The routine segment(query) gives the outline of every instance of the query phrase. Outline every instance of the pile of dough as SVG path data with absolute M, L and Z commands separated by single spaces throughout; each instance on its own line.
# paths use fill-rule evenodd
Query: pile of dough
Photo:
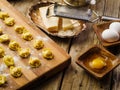
M 15 41 L 10 41 L 9 46 L 10 49 L 16 51 L 20 48 L 20 45 Z
M 8 17 L 9 18 L 5 18 L 4 23 L 9 26 L 13 26 L 15 23 L 14 18 Z
M 10 73 L 13 77 L 17 78 L 21 76 L 22 74 L 21 68 L 19 67 L 10 67 Z
M 71 20 L 71 19 L 62 18 L 56 17 L 47 17 L 46 15 L 48 7 L 48 6 L 44 7 L 39 8 L 39 12 L 42 19 L 43 23 L 48 31 L 51 32 L 58 32 L 60 30 L 73 30 L 74 28 L 74 26 Z M 53 11 L 53 9 L 51 6 L 51 10 L 49 10 L 49 13 L 53 13 L 50 11 Z
M 20 56 L 23 58 L 27 58 L 30 54 L 30 50 L 28 48 L 24 49 L 20 48 L 22 49 L 18 49 L 20 50 L 18 51 Z
M 41 63 L 39 59 L 35 57 L 31 57 L 29 60 L 29 63 L 31 67 L 36 68 L 40 66 L 41 64 Z
M 3 60 L 5 64 L 9 67 L 12 66 L 14 66 L 14 60 L 12 56 L 7 55 L 3 57 Z
M 3 43 L 11 41 L 10 40 L 8 35 L 6 34 L 2 35 L 0 37 L 0 42 Z
M 45 47 L 42 51 L 42 54 L 44 58 L 49 59 L 53 59 L 54 57 L 54 56 L 50 49 L 46 48 Z
M 25 31 L 25 27 L 18 25 L 17 24 L 14 28 L 17 33 L 21 34 Z
M 1 27 L 0 29 L 0 35 L 4 34 L 3 33 L 3 31 Z
M 9 17 L 8 13 L 0 11 L 0 19 L 4 19 Z
M 44 46 L 44 44 L 42 40 L 35 40 L 33 43 L 34 48 L 39 49 L 43 48 Z
M 4 84 L 5 84 L 6 80 L 6 76 L 0 74 L 0 86 Z
M 26 32 L 22 34 L 22 38 L 25 40 L 29 41 L 33 39 L 33 37 L 31 33 L 30 32 Z
M 1 46 L 0 49 L 0 58 L 2 58 L 5 54 L 5 52 L 3 48 Z

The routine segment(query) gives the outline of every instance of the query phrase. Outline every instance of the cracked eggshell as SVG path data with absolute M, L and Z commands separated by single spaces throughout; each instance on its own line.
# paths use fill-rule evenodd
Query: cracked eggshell
M 113 30 L 107 29 L 103 31 L 101 35 L 103 40 L 107 41 L 108 42 L 114 42 L 118 40 L 119 40 L 119 33 Z
M 117 32 L 120 34 L 120 23 L 118 22 L 114 22 L 110 24 L 109 29 Z

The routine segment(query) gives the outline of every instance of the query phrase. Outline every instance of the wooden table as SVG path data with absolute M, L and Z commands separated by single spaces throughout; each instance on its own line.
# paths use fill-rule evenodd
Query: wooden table
M 81 54 L 88 48 L 93 45 L 98 44 L 99 44 L 99 40 L 98 40 L 96 35 L 93 30 L 92 25 L 93 24 L 87 23 L 87 29 L 81 33 L 80 34 L 78 37 L 72 38 L 63 39 L 55 37 L 49 36 L 52 39 L 65 50 L 71 55 L 72 59 L 71 65 L 66 69 L 58 73 L 41 84 L 40 85 L 39 81 L 35 83 L 38 83 L 34 86 L 33 90 L 120 90 L 120 66 L 119 66 L 110 73 L 104 78 L 101 80 L 97 80 L 93 77 L 91 76 L 75 63 L 75 59 L 76 55 Z M 95 8 L 100 15 L 107 15 L 115 17 L 120 17 L 120 0 L 100 0 L 100 1 L 95 7 Z M 36 3 L 41 0 L 11 0 L 13 1 L 9 1 L 13 6 L 25 15 L 27 15 L 27 12 L 28 10 L 31 6 L 32 5 Z M 117 45 L 117 46 L 106 48 L 111 51 L 118 56 L 120 56 L 120 45 Z M 62 1 L 60 0 L 53 0 L 56 1 Z M 29 90 L 29 88 L 27 89 Z M 32 90 L 31 88 L 30 90 Z

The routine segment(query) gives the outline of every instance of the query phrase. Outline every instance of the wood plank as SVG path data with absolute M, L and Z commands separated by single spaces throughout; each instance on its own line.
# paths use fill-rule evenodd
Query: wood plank
M 4 0 L 0 2 L 0 8 L 6 12 L 8 12 L 10 16 L 10 17 L 14 17 L 15 21 L 16 26 L 17 25 L 21 24 L 22 25 L 28 30 L 32 33 L 34 40 L 36 36 L 39 36 L 45 39 L 43 39 L 45 46 L 46 47 L 52 48 L 51 49 L 52 51 L 54 55 L 55 55 L 54 60 L 46 60 L 40 56 L 39 57 L 39 53 L 42 51 L 40 49 L 39 51 L 34 49 L 32 45 L 32 41 L 28 42 L 24 41 L 26 40 L 21 39 L 21 36 L 16 33 L 15 32 L 13 28 L 14 27 L 9 27 L 5 25 L 4 24 L 1 20 L 0 22 L 1 24 L 4 28 L 5 29 L 4 32 L 5 33 L 9 34 L 10 38 L 10 39 L 14 40 L 19 41 L 19 43 L 22 48 L 29 47 L 33 53 L 31 53 L 31 56 L 36 56 L 42 59 L 41 61 L 42 65 L 38 68 L 34 69 L 30 69 L 26 71 L 26 70 L 23 69 L 23 71 L 23 75 L 26 77 L 21 77 L 17 79 L 13 78 L 11 78 L 11 81 L 15 81 L 17 83 L 18 87 L 16 85 L 15 88 L 14 87 L 12 83 L 9 83 L 11 84 L 7 86 L 12 86 L 12 89 L 16 89 L 25 85 L 40 77 L 42 78 L 43 75 L 45 75 L 45 77 L 49 77 L 50 76 L 56 72 L 60 71 L 62 69 L 68 65 L 70 61 L 69 62 L 70 57 L 66 52 L 55 43 L 48 37 L 46 35 L 33 25 L 24 17 L 18 12 L 8 3 Z M 28 65 L 28 61 L 27 59 L 23 59 L 21 58 L 19 62 L 16 62 L 16 65 L 20 65 L 23 68 L 24 68 L 24 66 Z M 16 57 L 18 53 L 16 52 L 10 51 L 9 53 L 13 55 L 16 55 Z M 0 44 L 4 46 L 2 47 L 7 47 L 6 45 Z M 8 48 L 6 48 L 6 52 L 8 52 Z M 23 79 L 26 79 L 27 77 L 27 81 Z M 25 74 L 29 74 L 30 75 L 25 75 Z M 4 88 L 4 90 L 6 89 L 8 88 Z M 62 66 L 60 69 L 61 64 Z M 22 82 L 25 81 L 25 83 Z M 57 55 L 54 54 L 56 53 Z M 29 73 L 26 73 L 27 72 Z M 33 73 L 35 74 L 32 74 Z
M 102 0 L 100 0 L 96 0 L 98 1 L 95 7 L 95 11 L 101 16 L 104 15 L 105 8 L 105 4 L 106 4 L 105 0 L 100 1 Z
M 86 31 L 82 32 L 79 36 L 80 37 L 75 38 L 73 42 L 72 41 L 72 46 L 70 50 L 70 54 L 72 57 L 72 63 L 70 67 L 69 67 L 65 73 L 64 80 L 63 78 L 62 88 L 60 89 L 64 90 L 68 90 L 66 89 L 71 90 L 109 90 L 110 88 L 110 82 L 111 74 L 107 75 L 103 80 L 97 80 L 87 73 L 81 68 L 77 65 L 76 64 L 74 60 L 76 56 L 81 54 L 89 47 L 96 44 L 99 44 L 99 40 L 96 38 L 96 34 L 94 32 L 92 28 L 92 24 L 87 24 L 87 28 L 88 27 Z M 97 12 L 101 15 L 103 15 L 104 10 L 105 0 L 99 0 L 101 1 L 97 4 L 95 8 Z M 107 81 L 107 82 L 104 81 L 108 80 Z M 107 77 L 109 78 L 106 78 Z
M 91 45 L 93 45 L 99 43 L 99 42 L 96 38 L 96 36 L 93 31 L 91 32 L 90 33 L 91 29 L 89 27 L 89 31 L 85 32 L 84 34 L 80 34 L 80 36 L 74 39 L 73 38 L 73 43 L 70 53 L 72 57 L 72 64 L 66 72 L 64 77 L 62 86 L 61 86 L 60 86 L 62 77 L 63 75 L 63 73 L 58 74 L 54 76 L 49 80 L 48 81 L 43 83 L 42 85 L 40 84 L 35 88 L 32 90 L 57 90 L 60 88 L 58 87 L 63 87 L 60 89 L 63 90 L 84 90 L 88 89 L 93 90 L 110 90 L 108 89 L 115 90 L 119 90 L 120 86 L 120 82 L 119 78 L 120 78 L 119 72 L 119 68 L 120 66 L 114 70 L 113 75 L 113 77 L 111 77 L 112 73 L 107 75 L 106 78 L 100 81 L 95 79 L 84 72 L 84 70 L 77 66 L 74 62 L 74 58 L 75 58 L 77 54 L 82 54 L 82 51 L 83 53 L 85 49 Z M 118 17 L 119 16 L 120 18 L 120 13 L 118 16 L 118 14 L 120 11 L 116 11 L 119 10 L 119 6 L 120 6 L 118 2 L 120 2 L 120 0 L 99 0 L 100 2 L 96 7 L 96 11 L 101 15 L 106 15 Z M 22 12 L 24 12 L 26 14 L 27 9 L 38 0 L 21 0 L 16 2 L 15 7 Z M 61 39 L 49 36 L 51 37 L 54 41 L 67 51 L 69 50 L 70 39 Z M 19 8 L 18 5 L 22 6 L 20 7 L 24 6 L 23 8 Z M 113 7 L 116 7 L 113 11 L 112 10 Z M 118 46 L 119 47 L 115 50 L 119 50 L 120 47 Z M 24 4 L 28 4 L 29 1 L 30 5 L 26 5 Z M 119 51 L 117 51 L 118 55 L 119 57 Z M 106 3 L 106 5 L 105 9 L 104 7 Z M 114 79 L 111 80 L 111 78 L 112 78 Z M 92 26 L 90 25 L 89 25 L 87 26 Z M 38 86 L 41 85 L 40 87 Z M 56 0 L 58 1 L 60 0 Z M 117 1 L 117 5 L 116 3 Z M 88 44 L 87 42 L 88 40 Z M 93 42 L 95 43 L 92 43 Z M 112 81 L 112 84 L 111 82 Z M 110 86 L 111 85 L 113 86 Z
M 116 17 L 120 18 L 120 0 L 106 0 L 107 5 L 106 5 L 105 9 L 105 13 L 103 14 L 110 16 Z M 119 90 L 120 88 L 120 66 L 118 66 L 112 73 L 111 87 L 111 90 Z M 109 47 L 108 50 L 110 51 L 114 54 L 118 56 L 120 56 L 120 45 L 115 45 L 117 46 Z
M 99 90 L 110 89 L 110 82 L 109 78 L 107 79 L 103 78 L 109 82 L 105 82 L 101 80 L 102 81 L 98 80 L 97 80 L 92 77 L 81 68 L 75 63 L 74 59 L 79 53 L 79 55 L 83 53 L 87 48 L 93 45 L 99 43 L 96 40 L 96 38 L 94 33 L 90 28 L 85 31 L 86 32 L 81 33 L 81 34 L 78 38 L 74 39 L 74 41 L 70 51 L 70 55 L 72 56 L 72 64 L 69 68 L 65 73 L 65 76 L 63 80 L 62 86 L 62 90 L 67 90 L 65 89 L 72 90 L 90 90 L 88 89 L 92 90 L 90 89 L 95 90 Z M 110 77 L 110 75 L 106 76 L 109 77 Z
M 119 90 L 120 88 L 120 66 L 118 66 L 113 72 L 112 85 L 112 90 Z
M 119 2 L 120 0 L 106 0 L 105 11 L 104 10 L 104 15 L 109 16 L 118 17 L 119 15 Z
M 104 15 L 109 16 L 116 17 L 120 17 L 120 0 L 106 0 L 105 12 Z M 119 80 L 120 76 L 119 72 L 120 74 L 119 68 L 120 70 L 120 66 L 118 66 L 112 73 L 111 87 L 111 90 L 119 90 L 120 88 L 120 81 Z M 109 47 L 109 49 L 107 50 L 112 51 L 112 53 L 118 56 L 120 56 L 120 45 L 117 46 Z
M 60 86 L 63 74 L 63 72 L 61 72 L 52 77 L 48 80 L 47 81 L 42 83 L 42 86 L 41 83 L 40 84 L 38 80 L 36 83 L 36 85 L 34 85 L 33 90 L 40 90 L 38 89 L 43 90 L 58 90 Z M 11 2 L 14 7 L 21 12 L 27 17 L 27 13 L 26 13 L 31 6 L 39 1 L 40 0 L 21 0 L 19 1 L 15 1 L 17 2 L 13 1 Z M 52 39 L 60 46 L 66 51 L 68 52 L 69 48 L 69 47 L 70 43 L 69 45 L 71 39 L 62 39 L 55 37 L 51 37 L 53 36 L 47 35 Z M 59 0 L 53 0 L 59 2 L 61 1 Z

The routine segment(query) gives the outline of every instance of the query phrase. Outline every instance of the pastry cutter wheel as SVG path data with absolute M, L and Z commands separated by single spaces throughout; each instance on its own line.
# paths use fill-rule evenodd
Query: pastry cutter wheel
M 54 17 L 52 16 L 67 18 L 78 20 L 81 20 L 89 22 L 94 22 L 98 20 L 120 20 L 120 18 L 111 17 L 107 16 L 101 16 L 97 14 L 94 10 L 90 9 L 89 8 L 88 6 L 82 7 L 73 7 L 63 4 L 59 4 L 55 2 L 55 3 L 50 5 L 47 10 L 46 15 L 48 17 Z

